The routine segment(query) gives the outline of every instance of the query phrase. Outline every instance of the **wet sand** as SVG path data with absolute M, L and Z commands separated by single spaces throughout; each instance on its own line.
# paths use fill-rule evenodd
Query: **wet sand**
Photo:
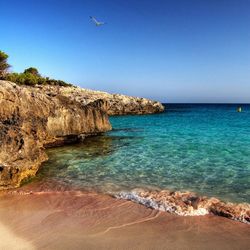
M 0 193 L 0 249 L 221 249 L 249 249 L 250 241 L 250 226 L 245 224 L 220 217 L 211 215 L 191 217 L 185 217 L 174 215 L 164 212 L 157 211 L 129 201 L 115 199 L 109 196 L 94 193 L 75 191 L 58 191 L 52 190 L 43 191 L 35 190 L 32 194 L 26 193 L 18 192 Z

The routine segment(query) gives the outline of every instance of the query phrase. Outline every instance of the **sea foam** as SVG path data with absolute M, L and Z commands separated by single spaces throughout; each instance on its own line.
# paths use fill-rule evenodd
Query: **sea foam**
M 194 193 L 190 192 L 174 192 L 166 190 L 158 191 L 150 191 L 140 190 L 136 189 L 129 192 L 124 191 L 114 194 L 116 198 L 129 200 L 143 205 L 150 208 L 175 214 L 183 216 L 201 216 L 209 214 L 212 214 L 225 217 L 245 223 L 250 224 L 250 205 L 246 203 L 239 204 L 227 203 L 221 201 L 215 198 L 208 198 L 204 196 L 199 196 Z

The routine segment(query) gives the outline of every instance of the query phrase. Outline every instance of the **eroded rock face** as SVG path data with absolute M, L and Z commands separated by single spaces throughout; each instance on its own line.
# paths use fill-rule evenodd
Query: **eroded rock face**
M 164 106 L 159 102 L 151 100 L 145 98 L 133 97 L 124 95 L 116 94 L 110 94 L 105 92 L 97 91 L 90 90 L 77 87 L 65 87 L 47 86 L 43 86 L 39 87 L 45 92 L 51 95 L 55 95 L 59 94 L 67 97 L 73 100 L 76 100 L 84 105 L 85 105 L 94 101 L 100 100 L 104 100 L 102 107 L 109 115 L 117 115 L 138 114 L 148 114 L 159 113 L 164 111 Z
M 41 163 L 48 158 L 43 148 L 48 147 L 62 145 L 67 142 L 74 142 L 87 136 L 107 131 L 111 129 L 107 114 L 112 115 L 139 114 L 148 114 L 161 112 L 165 109 L 161 103 L 142 98 L 136 98 L 123 95 L 114 95 L 103 92 L 83 89 L 76 87 L 42 86 L 31 87 L 25 86 L 19 86 L 13 83 L 5 81 L 0 81 L 0 189 L 6 189 L 19 186 L 21 181 L 27 177 L 35 175 Z
M 0 189 L 5 189 L 19 186 L 21 181 L 27 177 L 35 175 L 41 163 L 48 158 L 44 150 L 45 146 L 51 146 L 63 144 L 70 141 L 75 141 L 86 136 L 107 131 L 111 129 L 107 113 L 102 109 L 107 105 L 104 100 L 98 100 L 84 104 L 75 99 L 59 93 L 55 95 L 49 94 L 38 88 L 28 87 L 20 87 L 13 83 L 5 81 L 0 81 Z

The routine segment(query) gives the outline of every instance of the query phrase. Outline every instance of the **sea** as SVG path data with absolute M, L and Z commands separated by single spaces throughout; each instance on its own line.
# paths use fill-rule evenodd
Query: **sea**
M 103 193 L 112 193 L 137 189 L 157 190 L 190 191 L 209 197 L 215 197 L 227 202 L 241 203 L 245 202 L 250 203 L 250 104 L 164 104 L 165 112 L 159 114 L 116 116 L 110 117 L 113 130 L 102 135 L 87 138 L 83 143 L 48 149 L 49 160 L 42 165 L 35 180 L 51 182 L 55 181 L 71 187 Z M 242 112 L 236 112 L 240 105 Z

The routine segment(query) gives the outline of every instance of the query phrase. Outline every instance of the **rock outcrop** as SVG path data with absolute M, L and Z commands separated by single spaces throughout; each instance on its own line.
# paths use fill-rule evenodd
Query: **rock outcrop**
M 13 83 L 4 81 L 0 81 L 0 189 L 6 189 L 19 186 L 22 180 L 27 177 L 35 175 L 41 163 L 48 158 L 44 150 L 45 147 L 52 146 L 78 140 L 86 136 L 107 131 L 111 129 L 108 116 L 100 107 L 105 106 L 105 101 L 100 100 L 84 105 L 72 99 L 62 95 L 49 95 L 45 93 L 38 88 L 28 87 L 20 87 Z
M 151 100 L 144 98 L 134 97 L 118 94 L 111 94 L 104 92 L 84 89 L 77 87 L 64 87 L 50 86 L 46 85 L 44 86 L 39 86 L 43 91 L 51 95 L 55 95 L 59 94 L 67 97 L 73 100 L 75 100 L 85 105 L 94 101 L 100 100 L 104 100 L 104 104 L 102 108 L 110 115 L 118 115 L 139 114 L 148 114 L 159 113 L 164 111 L 164 106 L 159 102 Z
M 42 86 L 28 87 L 30 86 L 19 86 L 13 83 L 5 81 L 0 81 L 0 189 L 6 189 L 19 186 L 22 180 L 30 176 L 34 176 L 42 162 L 48 159 L 44 149 L 47 147 L 55 146 L 84 139 L 87 136 L 112 130 L 109 122 L 108 115 L 139 114 L 147 114 L 160 112 L 165 109 L 160 103 L 142 98 L 129 97 L 122 95 L 112 95 L 107 93 L 82 89 L 78 87 Z

